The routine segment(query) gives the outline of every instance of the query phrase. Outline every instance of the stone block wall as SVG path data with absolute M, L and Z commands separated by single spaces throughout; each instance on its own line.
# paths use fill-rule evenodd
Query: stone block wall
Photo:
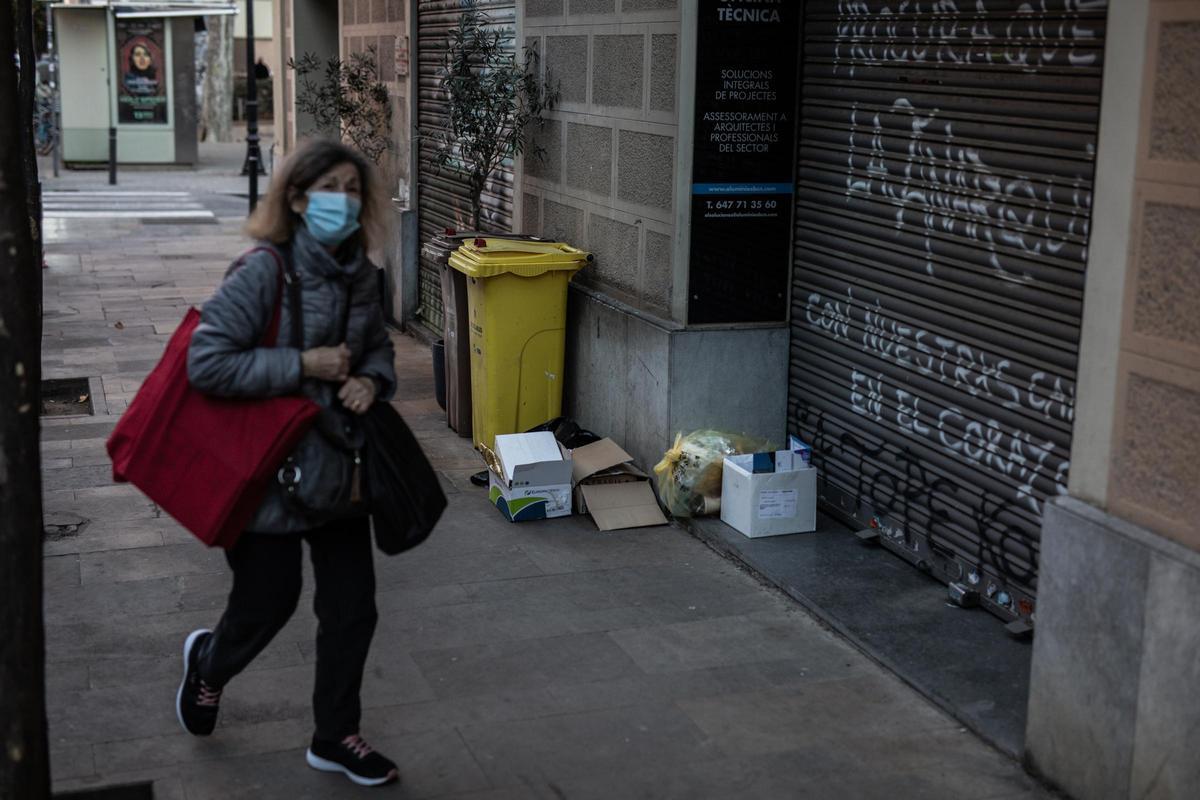
M 1200 551 L 1200 531 L 1194 522 L 1200 515 L 1200 366 L 1200 153 L 1200 4 L 1153 0 L 1149 3 L 1146 60 L 1141 82 L 1141 119 L 1135 163 L 1132 211 L 1117 373 L 1117 392 L 1108 493 L 1108 510 Z
M 1073 498 L 1064 497 L 1046 505 L 1038 596 L 1038 621 L 1034 641 L 1026 748 L 1029 767 L 1080 800 L 1132 800 L 1200 797 L 1200 693 L 1194 689 L 1200 680 L 1200 626 L 1200 554 Z
M 546 124 L 531 132 L 529 148 L 543 151 L 540 158 L 528 151 L 524 157 L 519 226 L 525 232 L 561 239 L 593 252 L 596 260 L 577 279 L 633 306 L 669 318 L 674 288 L 672 279 L 677 123 L 679 10 L 677 0 L 525 0 L 522 19 L 525 46 L 538 51 L 543 72 L 560 91 L 559 101 Z
M 1048 504 L 1043 520 L 1026 748 L 1029 766 L 1072 796 L 1100 800 L 1200 797 L 1200 693 L 1194 688 L 1199 680 L 1200 532 L 1193 522 L 1200 510 L 1200 331 L 1195 308 L 1200 299 L 1200 64 L 1200 1 L 1127 0 L 1109 4 L 1093 227 L 1090 239 L 1069 496 Z
M 379 80 L 387 85 L 392 99 L 392 130 L 395 149 L 384 166 L 389 177 L 388 192 L 396 194 L 398 180 L 411 181 L 408 171 L 411 149 L 408 96 L 410 76 L 401 74 L 404 68 L 398 68 L 397 56 L 409 60 L 408 71 L 410 75 L 413 69 L 406 14 L 408 3 L 404 0 L 339 0 L 340 42 L 340 57 L 345 61 L 356 53 L 364 53 L 373 49 L 378 67 Z

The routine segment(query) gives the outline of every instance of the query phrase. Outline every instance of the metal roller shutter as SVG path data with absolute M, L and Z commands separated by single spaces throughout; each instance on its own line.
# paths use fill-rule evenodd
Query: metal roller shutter
M 1041 514 L 1046 498 L 1065 491 L 1069 462 L 1106 19 L 1106 0 L 981 0 L 977 3 L 808 0 L 803 27 L 802 107 L 798 155 L 789 412 L 791 429 L 813 444 L 825 502 L 879 533 L 884 545 L 945 581 L 972 586 L 990 611 L 1010 620 L 1034 612 Z
M 457 25 L 463 9 L 463 0 L 419 0 L 418 11 L 418 101 L 417 122 L 422 132 L 444 129 L 446 124 L 445 93 L 441 91 L 439 74 L 445 59 L 449 32 Z M 422 245 L 448 227 L 458 230 L 469 230 L 471 213 L 470 194 L 466 183 L 450 173 L 437 173 L 432 166 L 434 147 L 422 138 L 419 147 L 418 172 L 418 221 Z M 510 231 L 512 224 L 513 177 L 510 163 L 492 177 L 483 194 L 483 227 L 492 231 Z M 420 315 L 426 325 L 440 333 L 443 319 L 439 266 L 428 262 L 422 257 L 419 279 Z M 515 3 L 511 0 L 478 0 L 477 7 L 491 18 L 493 25 L 515 38 Z

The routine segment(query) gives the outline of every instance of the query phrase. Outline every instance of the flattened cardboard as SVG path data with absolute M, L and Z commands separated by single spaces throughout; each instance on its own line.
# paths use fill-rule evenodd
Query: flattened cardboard
M 586 502 L 588 512 L 600 530 L 606 531 L 668 524 L 660 508 L 650 484 L 646 479 L 632 482 L 596 484 L 584 484 L 579 487 Z
M 593 475 L 631 462 L 633 458 L 621 448 L 611 439 L 606 438 L 591 444 L 576 448 L 570 453 L 573 462 L 572 475 L 572 481 L 576 484 Z
M 603 531 L 667 524 L 646 474 L 632 463 L 632 457 L 610 439 L 604 439 L 579 448 L 571 452 L 573 467 L 572 479 L 575 486 L 574 499 L 577 512 L 591 515 L 598 528 Z

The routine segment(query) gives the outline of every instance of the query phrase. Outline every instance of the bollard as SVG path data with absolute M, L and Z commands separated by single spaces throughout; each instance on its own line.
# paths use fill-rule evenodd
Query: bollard
M 109 185 L 116 185 L 117 181 L 117 131 L 115 127 L 109 127 Z

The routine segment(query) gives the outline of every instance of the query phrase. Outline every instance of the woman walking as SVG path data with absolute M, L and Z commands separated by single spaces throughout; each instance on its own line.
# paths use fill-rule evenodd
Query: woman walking
M 314 769 L 341 772 L 360 785 L 380 785 L 397 779 L 396 765 L 368 746 L 359 733 L 361 680 L 377 617 L 369 520 L 360 500 L 359 451 L 364 443 L 355 415 L 365 414 L 375 400 L 389 398 L 394 388 L 393 349 L 383 323 L 375 269 L 365 255 L 381 228 L 382 188 L 361 155 L 337 142 L 315 141 L 301 148 L 275 173 L 269 195 L 248 223 L 247 232 L 262 244 L 234 264 L 220 288 L 205 305 L 188 352 L 188 377 L 197 390 L 223 397 L 268 397 L 300 393 L 321 407 L 317 421 L 279 471 L 250 524 L 226 556 L 234 577 L 226 609 L 215 628 L 193 631 L 184 644 L 184 675 L 177 697 L 177 712 L 181 725 L 192 735 L 210 735 L 215 727 L 222 687 L 249 665 L 291 617 L 301 592 L 302 540 L 308 543 L 316 582 L 317 658 L 313 703 L 315 730 L 306 759 Z M 279 346 L 260 345 L 276 325 Z

